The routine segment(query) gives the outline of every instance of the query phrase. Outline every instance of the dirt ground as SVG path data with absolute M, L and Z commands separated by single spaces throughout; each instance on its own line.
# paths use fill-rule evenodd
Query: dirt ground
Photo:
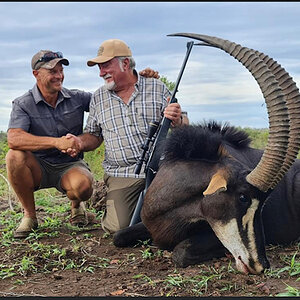
M 236 271 L 234 261 L 230 256 L 209 261 L 202 264 L 178 269 L 172 262 L 170 252 L 162 251 L 147 243 L 143 243 L 132 248 L 117 248 L 113 245 L 111 236 L 105 235 L 102 229 L 95 226 L 80 230 L 75 230 L 67 224 L 67 217 L 64 213 L 60 217 L 66 220 L 62 225 L 55 229 L 60 234 L 52 237 L 47 236 L 34 240 L 17 240 L 8 246 L 1 243 L 0 252 L 0 263 L 2 275 L 4 279 L 0 280 L 0 297 L 38 296 L 43 297 L 66 297 L 99 296 L 97 297 L 112 296 L 132 297 L 171 296 L 185 297 L 194 296 L 223 296 L 273 296 L 285 292 L 288 286 L 295 288 L 299 291 L 300 287 L 299 274 L 295 276 L 290 276 L 288 269 L 291 257 L 299 250 L 299 243 L 286 247 L 267 247 L 267 255 L 271 264 L 271 270 L 267 273 L 260 275 L 245 275 Z M 53 245 L 64 250 L 63 255 L 55 255 L 54 251 L 47 255 L 45 251 L 37 250 L 42 245 L 46 246 Z M 5 278 L 4 274 L 5 270 L 5 265 L 7 274 L 14 269 L 16 275 Z M 45 213 L 40 209 L 39 214 L 39 220 L 45 220 Z M 32 263 L 24 268 L 24 256 Z M 2 201 L 1 211 L 7 204 Z M 51 232 L 51 228 L 42 230 Z M 22 259 L 23 263 L 15 264 Z M 4 231 L 0 223 L 0 231 Z

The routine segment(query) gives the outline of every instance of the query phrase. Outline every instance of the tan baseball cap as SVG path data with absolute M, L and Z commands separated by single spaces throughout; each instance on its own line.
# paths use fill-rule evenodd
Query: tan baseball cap
M 54 52 L 50 50 L 41 50 L 35 54 L 32 58 L 31 62 L 31 66 L 33 70 L 37 70 L 41 68 L 51 69 L 55 67 L 58 62 L 60 62 L 65 65 L 69 65 L 69 61 L 65 58 L 63 58 L 63 54 L 60 52 Z
M 100 46 L 96 57 L 87 61 L 87 65 L 91 67 L 99 63 L 103 63 L 108 61 L 115 57 L 126 56 L 128 57 L 132 56 L 132 53 L 129 47 L 128 47 L 126 43 L 121 40 L 117 39 L 111 39 L 104 41 Z

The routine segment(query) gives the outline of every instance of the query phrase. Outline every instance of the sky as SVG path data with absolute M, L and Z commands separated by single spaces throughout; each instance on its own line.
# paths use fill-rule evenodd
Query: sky
M 55 51 L 61 51 L 70 62 L 70 66 L 65 66 L 64 86 L 70 89 L 74 88 L 92 92 L 103 84 L 103 79 L 99 77 L 99 67 L 87 67 L 87 60 L 96 56 L 99 46 L 104 40 L 115 38 L 125 41 L 131 47 L 137 71 L 150 67 L 172 82 L 176 81 L 186 53 L 186 44 L 193 39 L 182 37 L 169 37 L 174 33 L 190 33 L 203 34 L 221 38 L 261 52 L 272 58 L 283 66 L 300 88 L 300 2 L 0 2 L 0 130 L 6 132 L 13 100 L 31 89 L 35 83 L 30 64 L 32 56 L 41 49 L 49 49 Z M 255 128 L 268 128 L 268 117 L 262 92 L 250 72 L 238 61 L 222 50 L 212 47 L 194 46 L 187 63 L 176 96 L 183 110 L 187 112 L 191 123 L 213 120 L 235 126 Z

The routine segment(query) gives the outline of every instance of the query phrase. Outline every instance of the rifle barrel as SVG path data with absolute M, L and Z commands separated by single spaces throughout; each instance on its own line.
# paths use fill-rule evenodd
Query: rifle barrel
M 146 179 L 145 188 L 140 194 L 132 217 L 129 226 L 131 226 L 141 221 L 140 214 L 144 200 L 145 195 L 147 190 L 155 176 L 158 169 L 160 159 L 161 155 L 158 151 L 156 146 L 163 141 L 166 137 L 172 121 L 164 116 L 160 125 L 157 125 L 159 129 L 156 136 L 151 149 L 152 150 L 147 161 L 145 171 L 146 175 Z M 195 42 L 192 41 L 187 43 L 187 50 L 185 58 L 177 79 L 170 101 L 170 103 L 174 103 L 178 101 L 175 96 L 188 59 L 192 48 Z M 138 162 L 136 167 L 135 174 L 139 174 L 141 167 L 143 163 L 146 152 L 148 150 L 149 136 L 143 146 L 143 151 Z M 147 150 L 144 149 L 147 148 Z

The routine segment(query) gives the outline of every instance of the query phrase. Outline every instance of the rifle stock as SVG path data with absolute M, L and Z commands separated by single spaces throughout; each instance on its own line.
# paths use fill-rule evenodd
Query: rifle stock
M 168 133 L 169 127 L 170 129 L 171 120 L 165 117 L 163 117 L 156 136 L 152 146 L 148 161 L 145 168 L 146 177 L 146 181 L 144 190 L 140 193 L 139 198 L 132 217 L 129 226 L 131 226 L 141 221 L 140 214 L 144 200 L 145 195 L 147 190 L 155 176 L 159 166 L 159 162 L 161 156 L 157 148 L 160 143 L 165 140 Z M 194 43 L 193 41 L 187 43 L 187 48 L 186 55 L 177 79 L 175 85 L 171 98 L 169 103 L 173 103 L 177 102 L 176 95 L 180 81 L 182 76 L 188 59 Z M 135 170 L 135 174 L 140 174 L 141 164 L 143 163 L 145 155 L 145 149 L 142 153 Z M 149 138 L 148 137 L 144 145 L 150 146 L 148 142 Z

